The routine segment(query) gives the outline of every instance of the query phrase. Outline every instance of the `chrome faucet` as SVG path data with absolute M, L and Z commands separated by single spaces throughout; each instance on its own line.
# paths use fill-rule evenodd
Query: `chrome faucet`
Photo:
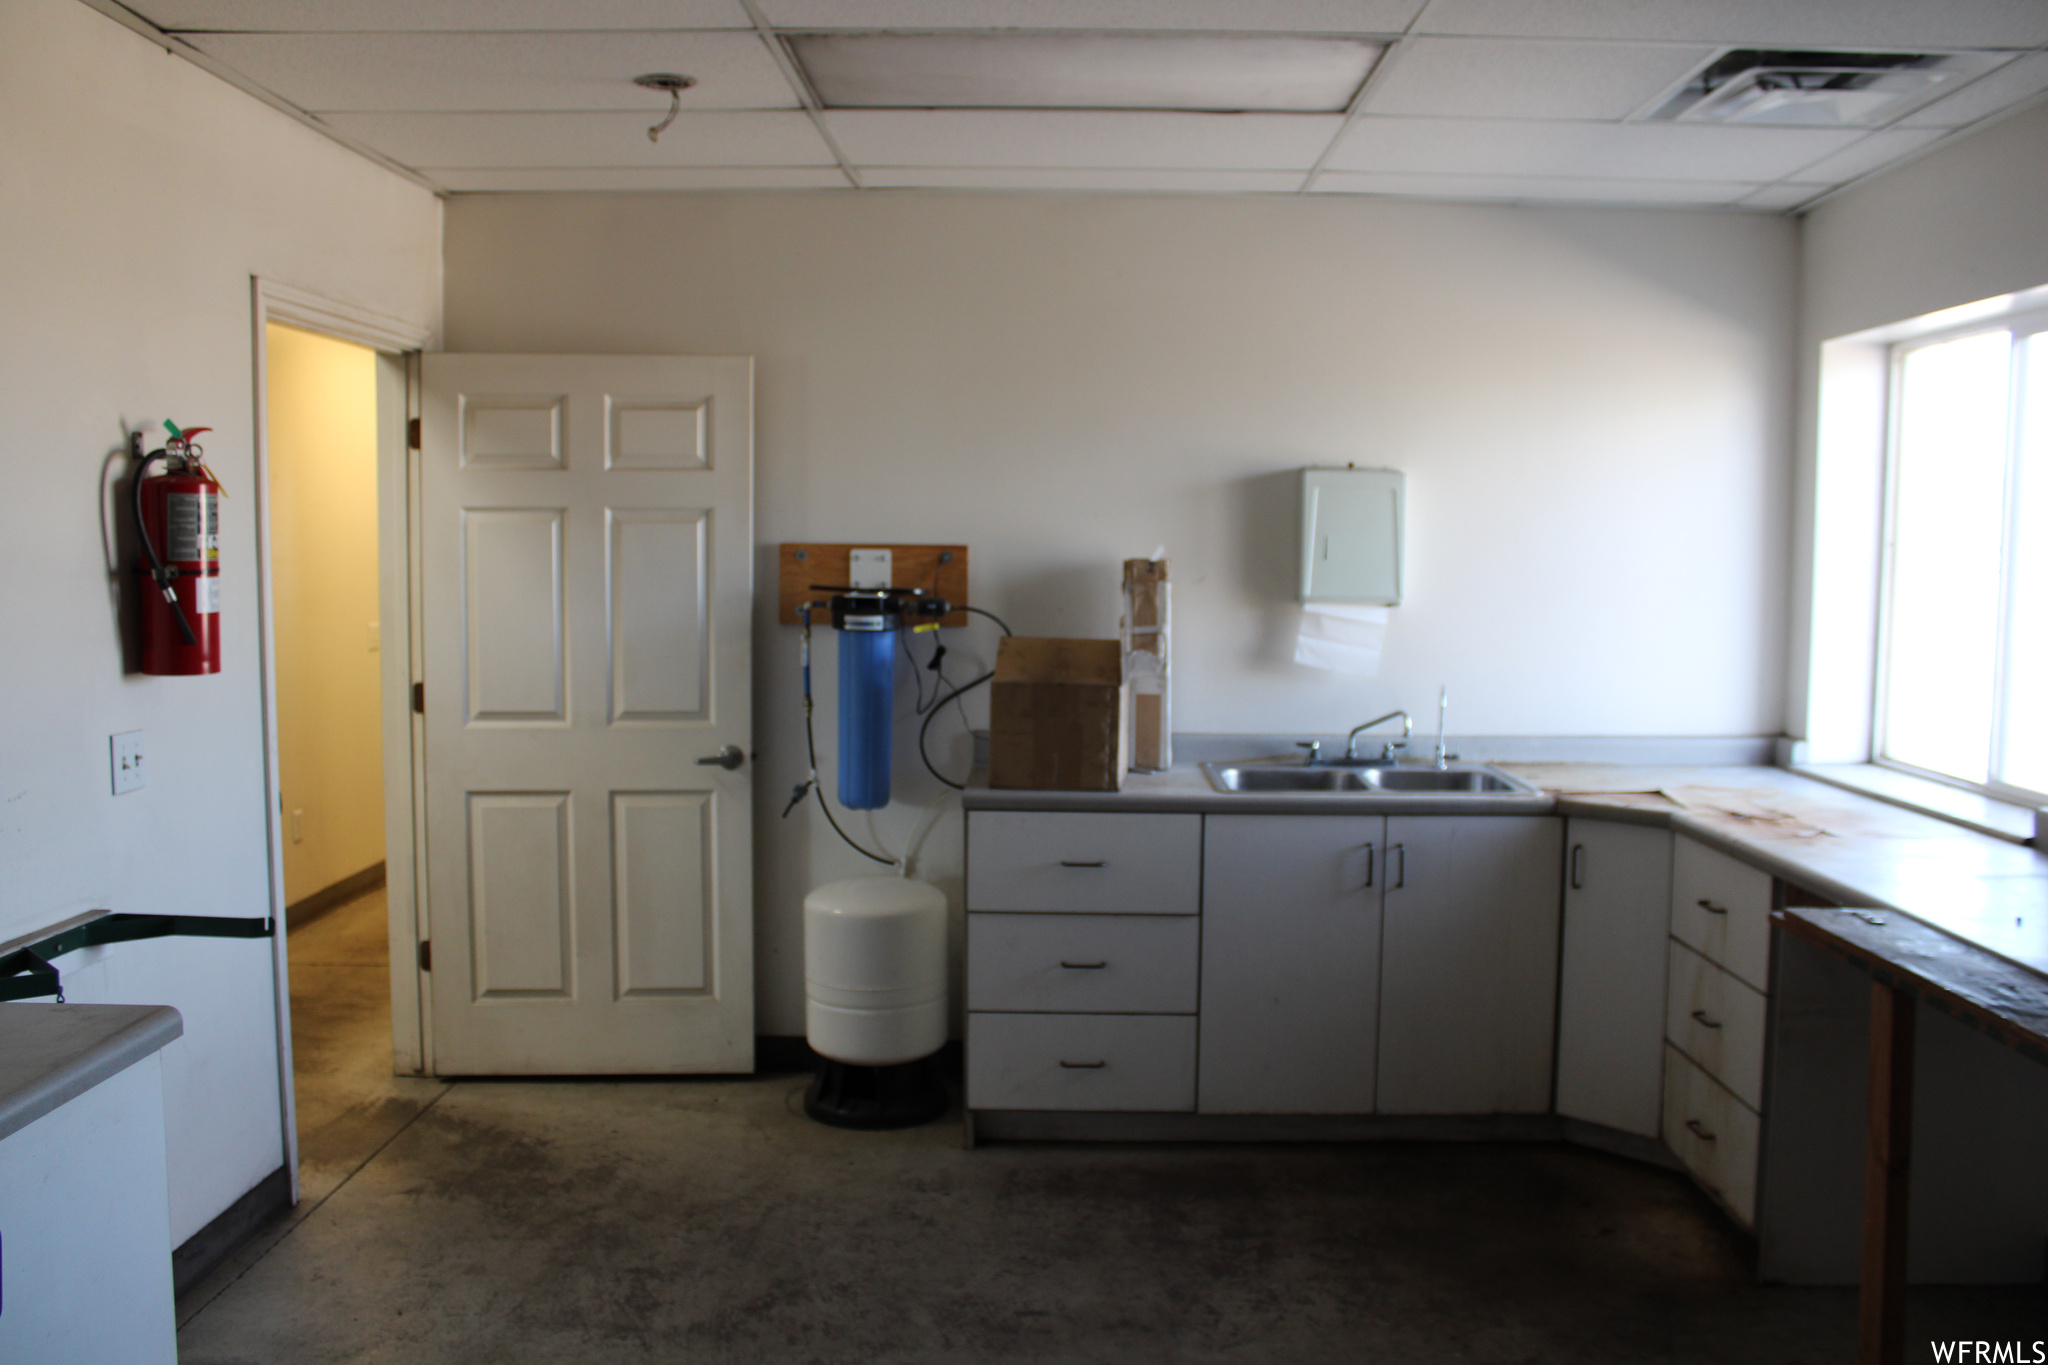
M 1447 687 L 1440 687 L 1438 732 L 1434 752 L 1434 766 L 1439 769 L 1447 768 L 1447 760 L 1457 756 L 1447 755 L 1445 740 L 1445 719 L 1448 705 L 1447 694 Z
M 1347 761 L 1355 762 L 1357 758 L 1355 747 L 1357 737 L 1363 732 L 1375 726 L 1398 717 L 1403 721 L 1403 740 L 1398 743 L 1389 740 L 1384 744 L 1381 756 L 1383 760 L 1393 759 L 1397 748 L 1404 747 L 1412 732 L 1412 718 L 1403 710 L 1396 710 L 1353 728 L 1347 737 L 1345 756 Z

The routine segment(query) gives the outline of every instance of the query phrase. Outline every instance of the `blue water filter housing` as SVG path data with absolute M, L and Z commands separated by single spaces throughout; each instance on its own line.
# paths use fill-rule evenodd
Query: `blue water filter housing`
M 838 632 L 839 673 L 838 704 L 839 800 L 848 809 L 876 809 L 890 802 L 892 730 L 896 631 L 843 629 Z

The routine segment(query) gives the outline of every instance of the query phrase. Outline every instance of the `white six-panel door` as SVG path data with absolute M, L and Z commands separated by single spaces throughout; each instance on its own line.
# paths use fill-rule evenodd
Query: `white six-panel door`
M 751 746 L 752 391 L 748 357 L 428 355 L 423 358 L 421 536 L 432 1071 L 444 1075 L 746 1072 L 752 1068 L 751 762 L 732 770 L 698 760 Z

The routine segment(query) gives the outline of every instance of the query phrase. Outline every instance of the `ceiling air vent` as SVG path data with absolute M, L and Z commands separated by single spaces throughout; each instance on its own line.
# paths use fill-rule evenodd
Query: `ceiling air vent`
M 1974 53 L 1928 54 L 1758 50 L 1727 51 L 1687 79 L 1678 90 L 1656 104 L 1645 117 L 1654 121 L 1819 127 L 1865 127 L 1885 123 L 1954 90 L 2003 61 L 2004 54 Z

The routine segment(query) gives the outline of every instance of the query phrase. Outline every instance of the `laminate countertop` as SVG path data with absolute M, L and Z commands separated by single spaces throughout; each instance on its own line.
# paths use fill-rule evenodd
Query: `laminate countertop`
M 1896 911 L 2048 978 L 2048 854 L 1768 766 L 1660 766 L 1525 762 L 1494 765 L 1541 791 L 1541 797 L 1362 798 L 1330 795 L 1219 794 L 1192 764 L 1157 774 L 1131 774 L 1119 792 L 1037 792 L 970 788 L 963 799 L 967 809 L 1301 813 L 1552 814 L 1649 824 L 1674 829 L 1839 905 Z
M 11 1003 L 0 1004 L 0 1140 L 154 1053 L 182 1034 L 182 1018 L 169 1006 Z

